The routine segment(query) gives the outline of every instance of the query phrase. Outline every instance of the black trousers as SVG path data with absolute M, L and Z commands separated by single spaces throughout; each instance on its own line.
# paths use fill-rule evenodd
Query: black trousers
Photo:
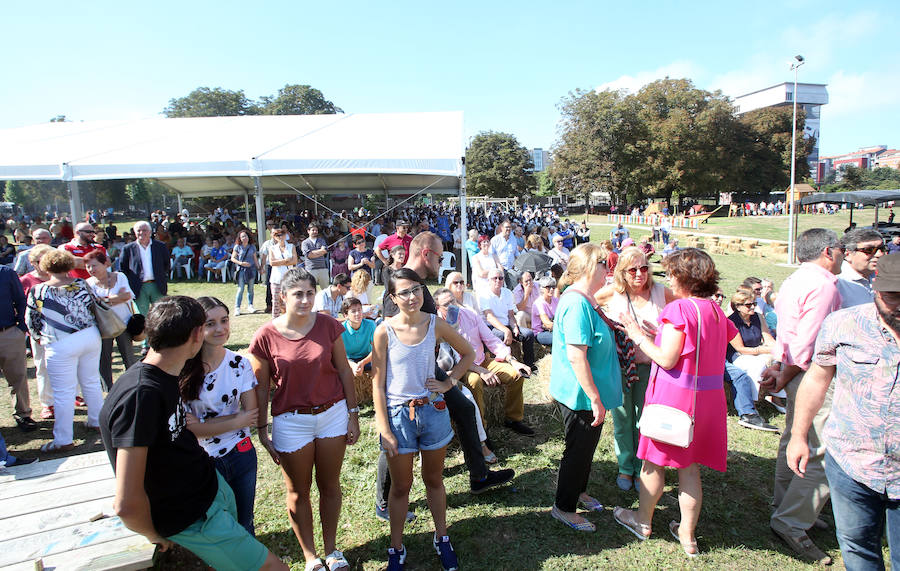
M 443 395 L 449 411 L 451 418 L 455 423 L 464 458 L 472 481 L 479 481 L 487 477 L 488 469 L 482 453 L 481 444 L 477 432 L 475 417 L 476 412 L 474 404 L 465 397 L 458 387 L 454 387 Z M 383 507 L 387 506 L 391 483 L 386 454 L 382 450 L 379 455 L 377 468 L 376 499 L 377 505 Z M 442 370 L 443 378 L 447 378 Z
M 272 304 L 272 296 L 270 279 L 271 275 L 272 267 L 267 264 L 266 278 L 265 276 L 266 287 L 265 304 L 265 308 L 266 312 L 271 312 Z
M 580 494 L 586 491 L 590 475 L 591 466 L 595 450 L 599 441 L 603 423 L 595 427 L 591 426 L 593 419 L 592 411 L 573 410 L 562 404 L 557 402 L 564 424 L 565 447 L 560 464 L 555 504 L 560 510 L 567 512 L 575 512 Z

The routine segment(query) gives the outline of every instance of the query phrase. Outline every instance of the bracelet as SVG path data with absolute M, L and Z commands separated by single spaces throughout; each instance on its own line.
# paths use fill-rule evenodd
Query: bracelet
M 357 415 L 360 411 L 359 407 L 357 406 L 348 409 L 348 413 L 357 413 Z

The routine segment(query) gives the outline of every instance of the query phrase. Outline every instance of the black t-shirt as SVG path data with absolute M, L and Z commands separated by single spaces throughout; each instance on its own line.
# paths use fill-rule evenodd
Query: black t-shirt
M 423 305 L 420 311 L 430 314 L 437 314 L 435 302 L 427 286 L 423 286 Z M 399 309 L 388 294 L 385 288 L 383 300 L 383 313 L 386 318 L 391 317 L 399 313 Z
M 150 503 L 152 521 L 158 533 L 165 537 L 177 534 L 205 515 L 217 492 L 218 486 L 214 462 L 199 444 L 195 435 L 186 428 L 184 411 L 179 398 L 177 378 L 152 365 L 139 362 L 120 376 L 109 393 L 100 412 L 101 436 L 114 470 L 116 466 L 116 453 L 118 448 L 147 447 L 148 451 L 144 484 Z

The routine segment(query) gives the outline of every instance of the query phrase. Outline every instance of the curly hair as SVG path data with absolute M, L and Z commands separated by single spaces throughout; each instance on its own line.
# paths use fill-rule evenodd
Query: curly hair
M 711 297 L 716 293 L 720 276 L 711 257 L 705 251 L 695 248 L 686 248 L 668 255 L 662 262 L 663 267 L 671 278 L 677 280 L 679 288 L 692 296 L 703 298 Z
M 54 249 L 44 254 L 40 261 L 39 265 L 41 270 L 47 273 L 54 274 L 62 274 L 71 271 L 75 266 L 75 257 L 70 253 L 65 250 Z

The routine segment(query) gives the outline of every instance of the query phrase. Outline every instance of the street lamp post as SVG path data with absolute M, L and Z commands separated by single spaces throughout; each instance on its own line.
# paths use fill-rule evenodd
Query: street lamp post
M 791 70 L 794 71 L 794 83 L 792 96 L 793 104 L 792 129 L 792 140 L 790 162 L 790 191 L 789 214 L 788 251 L 788 262 L 792 264 L 796 262 L 795 242 L 796 238 L 795 211 L 795 184 L 796 152 L 796 132 L 798 68 L 806 62 L 802 55 L 797 55 L 791 65 Z

